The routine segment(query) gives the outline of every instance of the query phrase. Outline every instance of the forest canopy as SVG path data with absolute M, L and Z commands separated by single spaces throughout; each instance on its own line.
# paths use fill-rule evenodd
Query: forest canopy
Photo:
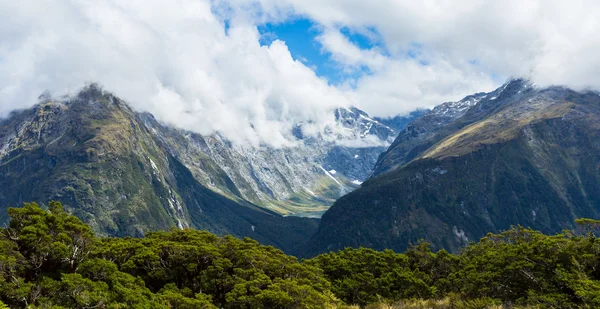
M 539 308 L 600 308 L 600 242 L 594 233 L 598 231 L 599 222 L 591 219 L 578 220 L 581 229 L 550 236 L 518 226 L 499 234 L 490 234 L 476 243 L 472 243 L 456 255 L 444 251 L 432 252 L 428 244 L 423 242 L 413 245 L 404 254 L 388 250 L 381 252 L 365 248 L 348 248 L 301 261 L 270 246 L 264 246 L 249 238 L 240 239 L 230 236 L 220 237 L 205 231 L 186 229 L 150 233 L 141 238 L 100 238 L 95 236 L 89 226 L 67 213 L 59 203 L 51 202 L 46 210 L 33 203 L 8 210 L 12 221 L 0 231 L 0 308 L 316 308 L 343 308 L 347 305 L 366 306 L 382 302 L 392 303 L 410 300 L 452 300 L 447 308 L 486 308 L 493 305 L 528 306 Z

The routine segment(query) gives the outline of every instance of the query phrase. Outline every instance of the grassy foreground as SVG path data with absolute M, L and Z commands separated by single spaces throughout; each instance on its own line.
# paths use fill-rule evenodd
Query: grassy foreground
M 516 306 L 496 304 L 489 304 L 494 302 L 490 300 L 464 300 L 449 298 L 445 298 L 440 300 L 407 300 L 391 303 L 379 303 L 367 305 L 364 309 L 463 309 L 504 309 L 508 308 L 519 309 L 529 309 L 544 308 L 540 306 Z M 360 306 L 355 305 L 353 306 L 348 306 L 347 309 L 360 309 Z

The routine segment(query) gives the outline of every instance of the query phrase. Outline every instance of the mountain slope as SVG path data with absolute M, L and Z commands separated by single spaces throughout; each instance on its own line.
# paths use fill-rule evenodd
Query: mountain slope
M 473 106 L 488 95 L 481 93 L 473 95 L 468 96 L 457 102 L 448 102 L 440 105 L 431 110 L 425 111 L 418 117 L 406 125 L 400 132 L 398 136 L 387 150 L 381 154 L 373 170 L 373 175 L 376 176 L 408 162 L 416 157 L 426 147 L 435 140 L 434 136 L 448 124 L 461 117 Z
M 403 130 L 406 126 L 418 118 L 429 112 L 429 110 L 425 109 L 418 109 L 411 112 L 406 115 L 397 115 L 393 117 L 374 117 L 374 119 L 383 124 L 399 132 Z
M 395 138 L 397 131 L 371 118 L 361 110 L 354 108 L 339 108 L 334 111 L 335 123 L 318 134 L 309 135 L 303 133 L 306 123 L 298 123 L 292 133 L 297 140 L 295 146 L 280 148 L 275 148 L 268 145 L 252 146 L 235 144 L 218 134 L 207 136 L 173 128 L 160 123 L 147 113 L 140 115 L 146 127 L 183 163 L 190 169 L 197 180 L 207 187 L 235 200 L 246 201 L 281 214 L 288 215 L 319 217 L 336 199 L 353 190 L 369 176 L 378 157 Z
M 478 94 L 479 101 L 456 118 L 444 124 L 426 124 L 425 120 L 433 117 L 425 115 L 406 128 L 378 163 L 380 175 L 365 182 L 362 187 L 338 200 L 323 217 L 318 231 L 311 241 L 308 250 L 310 254 L 351 246 L 363 246 L 401 250 L 421 239 L 431 242 L 435 247 L 456 250 L 470 241 L 478 239 L 487 233 L 506 229 L 513 225 L 520 224 L 547 232 L 553 232 L 572 227 L 573 220 L 578 217 L 600 218 L 600 96 L 592 91 L 579 93 L 558 86 L 539 90 L 523 80 L 513 80 L 490 94 Z
M 140 116 L 119 99 L 92 84 L 73 98 L 60 102 L 46 99 L 32 109 L 15 112 L 8 118 L 0 121 L 0 198 L 3 207 L 16 206 L 26 201 L 46 202 L 50 200 L 59 200 L 76 215 L 88 223 L 100 234 L 117 236 L 140 235 L 150 230 L 190 227 L 206 229 L 219 234 L 232 234 L 238 236 L 250 236 L 266 244 L 272 244 L 290 252 L 316 229 L 316 220 L 296 218 L 285 218 L 244 201 L 236 202 L 212 191 L 201 184 L 193 177 L 192 173 L 144 123 Z M 209 158 L 204 158 L 202 169 L 212 170 L 214 181 L 233 188 L 232 180 Z M 0 220 L 6 221 L 6 209 L 0 209 Z

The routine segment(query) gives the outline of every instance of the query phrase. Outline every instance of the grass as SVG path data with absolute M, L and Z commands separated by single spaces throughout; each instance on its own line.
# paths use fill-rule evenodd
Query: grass
M 305 190 L 296 191 L 292 196 L 285 200 L 280 200 L 270 199 L 263 203 L 264 206 L 283 215 L 301 215 L 310 216 L 314 215 L 319 216 L 327 210 L 335 201 L 340 195 L 340 185 L 328 176 L 321 176 L 310 189 L 315 195 Z M 351 183 L 346 179 L 342 177 L 335 177 L 341 184 L 348 188 L 356 187 L 356 185 Z
M 418 299 L 404 300 L 396 302 L 385 302 L 368 305 L 362 309 L 510 309 L 536 309 L 542 307 L 530 306 L 525 307 L 521 306 L 515 306 L 503 304 L 496 300 L 483 298 L 481 299 L 463 300 L 455 296 L 450 296 L 443 299 L 435 300 L 428 300 Z M 337 308 L 338 309 L 361 309 L 361 307 L 357 305 L 350 305 Z
M 546 119 L 556 118 L 564 116 L 570 109 L 573 103 L 563 103 L 559 104 L 553 104 L 543 109 L 530 112 L 521 113 L 517 118 L 512 110 L 503 111 L 488 118 L 465 127 L 454 134 L 447 137 L 432 147 L 421 156 L 423 158 L 443 158 L 451 156 L 459 156 L 473 151 L 485 145 L 491 145 L 507 141 L 516 137 L 523 127 L 536 122 Z

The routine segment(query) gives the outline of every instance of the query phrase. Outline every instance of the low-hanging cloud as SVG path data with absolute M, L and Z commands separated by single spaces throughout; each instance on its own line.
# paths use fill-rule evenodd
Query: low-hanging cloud
M 228 29 L 214 14 L 210 3 L 206 1 L 179 0 L 175 1 L 41 1 L 0 2 L 1 35 L 6 43 L 0 48 L 0 113 L 5 114 L 13 109 L 32 105 L 40 93 L 48 88 L 53 94 L 73 93 L 86 82 L 99 82 L 107 89 L 129 101 L 135 108 L 152 112 L 161 120 L 183 128 L 206 134 L 219 132 L 235 142 L 266 143 L 276 146 L 290 145 L 290 140 L 286 134 L 294 123 L 309 119 L 324 126 L 333 121 L 332 108 L 351 105 L 349 96 L 317 76 L 315 72 L 292 58 L 285 44 L 278 40 L 267 46 L 260 46 L 257 27 L 241 19 L 232 19 Z
M 295 144 L 288 133 L 298 122 L 311 123 L 307 131 L 316 132 L 333 124 L 333 108 L 355 105 L 376 116 L 389 116 L 458 99 L 473 92 L 490 90 L 511 76 L 525 76 L 542 85 L 559 84 L 578 88 L 600 88 L 600 58 L 595 57 L 600 48 L 600 3 L 592 1 L 569 3 L 561 1 L 488 1 L 468 0 L 457 2 L 377 0 L 175 0 L 84 1 L 76 0 L 0 0 L 0 116 L 12 110 L 33 105 L 41 91 L 49 90 L 56 95 L 76 92 L 85 82 L 98 82 L 130 103 L 137 109 L 152 112 L 162 121 L 203 134 L 219 132 L 235 142 L 266 143 L 277 147 Z M 301 61 L 294 60 L 285 42 L 276 40 L 268 46 L 261 46 L 258 25 L 268 22 L 281 22 L 298 17 L 309 18 L 319 25 L 321 33 L 316 39 L 327 54 L 351 77 L 343 84 L 332 86 Z M 378 47 L 364 49 L 354 44 L 341 32 L 342 28 L 369 36 L 381 41 Z M 366 69 L 368 74 L 351 74 Z

